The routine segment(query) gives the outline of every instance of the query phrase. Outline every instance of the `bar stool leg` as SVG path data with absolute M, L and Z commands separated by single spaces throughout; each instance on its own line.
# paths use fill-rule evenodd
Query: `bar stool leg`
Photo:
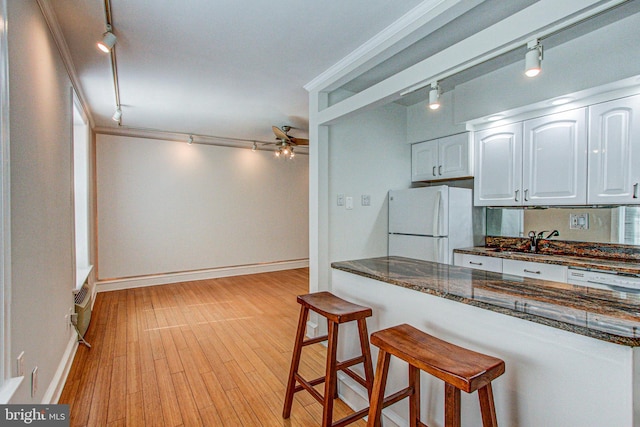
M 374 380 L 372 393 L 370 401 L 370 407 L 368 415 L 368 420 L 367 427 L 380 427 L 381 412 L 383 408 L 384 394 L 386 386 L 387 378 L 391 355 L 380 348 L 378 355 L 377 365 Z
M 331 427 L 332 423 L 334 396 L 337 391 L 337 376 L 336 367 L 338 331 L 338 324 L 334 322 L 329 322 L 328 331 L 328 341 L 327 356 L 325 378 L 324 403 L 323 412 L 322 427 Z
M 287 419 L 290 417 L 296 381 L 296 375 L 298 371 L 303 345 L 305 334 L 307 318 L 309 309 L 303 305 L 301 308 L 299 320 L 292 357 L 292 361 L 285 396 L 283 411 L 283 418 Z
M 360 339 L 361 351 L 364 358 L 364 368 L 365 380 L 367 385 L 367 389 L 369 400 L 371 399 L 374 377 L 369 343 L 368 338 L 368 332 L 366 323 L 366 319 L 360 319 L 357 321 Z
M 420 370 L 416 367 L 410 364 L 409 365 L 409 385 L 413 390 L 413 391 L 409 398 L 409 427 L 417 427 L 420 419 Z
M 491 382 L 484 387 L 478 389 L 478 397 L 479 395 L 481 413 L 482 417 L 483 427 L 497 427 L 497 420 L 493 395 Z
M 461 427 L 461 413 L 460 390 L 454 386 L 448 383 L 445 383 L 445 427 Z

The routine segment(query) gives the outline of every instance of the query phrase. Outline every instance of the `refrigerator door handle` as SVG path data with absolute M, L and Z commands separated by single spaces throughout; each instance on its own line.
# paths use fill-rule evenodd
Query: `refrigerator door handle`
M 434 205 L 433 226 L 433 236 L 440 236 L 440 226 L 442 219 L 440 215 L 441 193 L 437 191 Z

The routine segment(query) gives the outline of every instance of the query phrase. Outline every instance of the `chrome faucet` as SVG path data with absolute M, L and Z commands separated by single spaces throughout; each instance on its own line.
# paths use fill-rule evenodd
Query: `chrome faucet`
M 545 238 L 547 239 L 551 239 L 549 238 L 560 236 L 559 232 L 557 231 L 559 230 L 554 230 Z

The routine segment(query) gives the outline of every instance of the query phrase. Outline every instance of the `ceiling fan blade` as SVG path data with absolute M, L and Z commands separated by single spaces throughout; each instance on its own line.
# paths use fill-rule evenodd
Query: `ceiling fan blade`
M 274 133 L 277 139 L 288 141 L 291 141 L 291 138 L 283 131 L 279 128 L 275 126 L 272 126 L 273 133 Z
M 309 145 L 309 139 L 300 138 L 294 137 L 290 137 L 291 141 L 297 145 Z

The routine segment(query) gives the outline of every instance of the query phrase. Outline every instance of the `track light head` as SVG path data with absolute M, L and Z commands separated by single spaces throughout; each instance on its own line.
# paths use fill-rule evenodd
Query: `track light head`
M 103 34 L 103 36 L 102 40 L 97 43 L 97 47 L 102 51 L 106 53 L 110 52 L 114 45 L 115 45 L 117 38 L 111 31 L 110 28 L 108 31 Z
M 117 108 L 113 116 L 112 117 L 113 120 L 117 122 L 120 122 L 122 115 L 122 111 L 120 107 L 117 107 Z
M 253 142 L 253 147 L 252 145 L 251 151 L 254 152 L 257 150 L 257 143 L 255 142 Z
M 437 82 L 435 82 L 431 84 L 431 89 L 429 92 L 429 107 L 431 110 L 435 110 L 439 109 L 441 105 L 439 99 L 439 87 Z
M 189 135 L 189 137 L 187 141 L 188 145 L 189 145 L 193 144 L 194 140 L 194 139 L 193 135 Z
M 527 47 L 528 49 L 525 58 L 525 75 L 528 77 L 535 77 L 540 74 L 541 70 L 541 64 L 543 52 L 542 46 L 536 38 L 528 43 Z

